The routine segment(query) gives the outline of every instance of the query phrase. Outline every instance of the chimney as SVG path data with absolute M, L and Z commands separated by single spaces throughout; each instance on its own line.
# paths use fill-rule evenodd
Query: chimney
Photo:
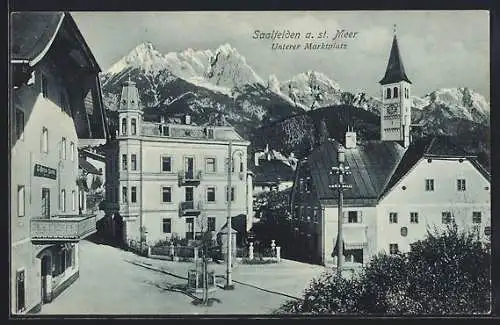
M 186 114 L 185 117 L 185 124 L 187 125 L 191 124 L 191 116 L 188 114 Z
M 165 122 L 165 117 L 163 116 L 161 116 L 160 120 L 161 124 L 164 124 Z
M 356 148 L 357 138 L 356 132 L 351 129 L 348 126 L 348 130 L 345 135 L 345 148 L 347 149 Z

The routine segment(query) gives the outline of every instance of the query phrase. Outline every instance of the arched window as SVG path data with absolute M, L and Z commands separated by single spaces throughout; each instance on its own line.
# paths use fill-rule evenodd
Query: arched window
M 131 120 L 131 133 L 132 135 L 136 135 L 136 119 L 134 118 L 132 119 Z
M 391 97 L 391 88 L 387 88 L 386 91 L 386 99 L 390 99 Z
M 122 133 L 124 136 L 127 132 L 127 120 L 126 118 L 122 118 Z
M 399 88 L 395 87 L 393 89 L 394 94 L 394 98 L 398 98 L 398 89 Z

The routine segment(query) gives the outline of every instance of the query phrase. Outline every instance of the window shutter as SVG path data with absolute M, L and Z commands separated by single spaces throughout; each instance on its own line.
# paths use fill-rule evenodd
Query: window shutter
M 363 223 L 363 215 L 362 211 L 358 211 L 358 223 Z
M 345 211 L 343 211 L 343 223 L 347 223 L 348 221 L 348 213 Z

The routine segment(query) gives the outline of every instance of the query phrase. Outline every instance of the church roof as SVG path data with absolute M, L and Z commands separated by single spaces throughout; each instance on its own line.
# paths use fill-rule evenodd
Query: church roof
M 401 58 L 396 35 L 394 35 L 392 46 L 389 58 L 388 63 L 384 77 L 378 82 L 383 85 L 397 82 L 404 81 L 411 83 L 405 72 L 402 59 Z

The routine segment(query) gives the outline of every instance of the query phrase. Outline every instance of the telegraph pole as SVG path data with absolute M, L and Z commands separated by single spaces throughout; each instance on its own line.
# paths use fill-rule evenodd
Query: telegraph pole
M 349 170 L 349 166 L 344 166 L 345 160 L 345 151 L 343 147 L 339 146 L 337 154 L 338 162 L 338 166 L 331 167 L 330 175 L 337 174 L 338 176 L 338 183 L 330 185 L 330 188 L 338 190 L 339 199 L 338 200 L 338 228 L 337 245 L 336 243 L 337 251 L 337 273 L 339 277 L 342 277 L 343 251 L 343 238 L 342 234 L 343 222 L 343 193 L 344 189 L 352 188 L 352 185 L 346 184 L 344 182 L 344 175 L 348 175 L 352 173 Z
M 229 290 L 233 289 L 232 281 L 231 266 L 232 262 L 231 241 L 231 236 L 232 236 L 231 232 L 232 228 L 231 221 L 231 177 L 232 169 L 231 171 L 232 163 L 232 140 L 229 140 L 228 158 L 227 175 L 228 179 L 227 180 L 227 190 L 226 194 L 227 202 L 227 241 L 226 260 L 227 264 L 226 269 L 226 284 L 225 289 Z

